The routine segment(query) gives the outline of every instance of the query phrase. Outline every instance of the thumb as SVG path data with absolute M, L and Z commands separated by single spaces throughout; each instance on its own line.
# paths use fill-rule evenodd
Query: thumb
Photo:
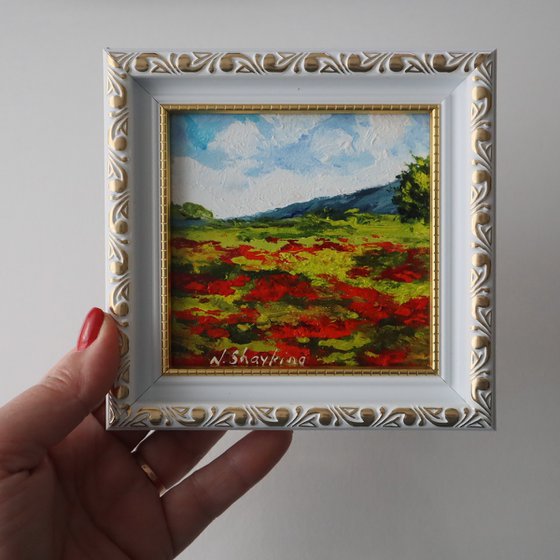
M 117 374 L 120 353 L 118 329 L 114 321 L 100 309 L 94 308 L 87 315 L 79 337 L 77 347 L 60 360 L 38 384 L 30 388 L 0 409 L 0 471 L 11 473 L 35 468 L 41 461 L 50 447 L 60 442 L 90 413 L 109 390 Z

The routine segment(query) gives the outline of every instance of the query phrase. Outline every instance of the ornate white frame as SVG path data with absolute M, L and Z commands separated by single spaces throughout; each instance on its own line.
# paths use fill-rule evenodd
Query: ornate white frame
M 107 398 L 107 429 L 340 428 L 494 428 L 494 249 L 495 98 L 496 52 L 381 53 L 377 52 L 251 52 L 141 51 L 109 49 L 104 51 L 105 95 L 107 250 L 107 306 L 120 326 L 122 343 L 120 375 Z M 161 105 L 189 103 L 238 104 L 424 104 L 439 105 L 441 117 L 440 324 L 440 376 L 215 376 L 177 376 L 161 375 L 161 252 L 167 249 L 160 244 L 159 165 L 159 122 Z

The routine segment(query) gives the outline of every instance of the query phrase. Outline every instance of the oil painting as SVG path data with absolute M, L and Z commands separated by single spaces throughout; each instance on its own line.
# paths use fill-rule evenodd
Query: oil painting
M 429 111 L 368 112 L 238 111 L 199 111 L 179 110 L 169 113 L 170 198 L 168 212 L 168 294 L 169 366 L 178 370 L 201 369 L 300 371 L 359 371 L 428 370 L 433 363 L 432 319 L 434 311 L 433 172 L 431 161 L 431 117 Z

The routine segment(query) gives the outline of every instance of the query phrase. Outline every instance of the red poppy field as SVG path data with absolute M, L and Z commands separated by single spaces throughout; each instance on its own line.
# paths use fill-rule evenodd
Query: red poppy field
M 394 215 L 378 215 L 355 212 L 340 220 L 312 215 L 283 220 L 195 220 L 170 228 L 170 365 L 174 368 L 244 368 L 248 369 L 341 368 L 372 368 L 379 369 L 428 368 L 430 363 L 430 227 L 420 222 L 402 223 Z

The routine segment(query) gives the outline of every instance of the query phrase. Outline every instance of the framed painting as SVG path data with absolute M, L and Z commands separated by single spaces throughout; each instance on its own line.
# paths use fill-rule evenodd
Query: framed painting
M 162 157 L 164 195 L 168 201 L 163 214 L 162 242 L 168 249 L 161 273 L 168 274 L 168 288 L 162 302 L 163 372 L 183 375 L 223 373 L 228 369 L 245 374 L 392 374 L 397 373 L 432 374 L 437 371 L 438 281 L 436 248 L 438 244 L 438 157 L 439 111 L 437 106 L 409 106 L 401 108 L 367 105 L 351 107 L 248 105 L 234 110 L 205 106 L 161 106 L 162 134 L 169 140 Z
M 104 52 L 108 263 L 107 304 L 119 325 L 123 343 L 120 375 L 107 399 L 108 429 L 483 428 L 494 428 L 494 311 L 493 254 L 495 117 L 495 52 L 439 53 L 151 52 L 108 49 Z

